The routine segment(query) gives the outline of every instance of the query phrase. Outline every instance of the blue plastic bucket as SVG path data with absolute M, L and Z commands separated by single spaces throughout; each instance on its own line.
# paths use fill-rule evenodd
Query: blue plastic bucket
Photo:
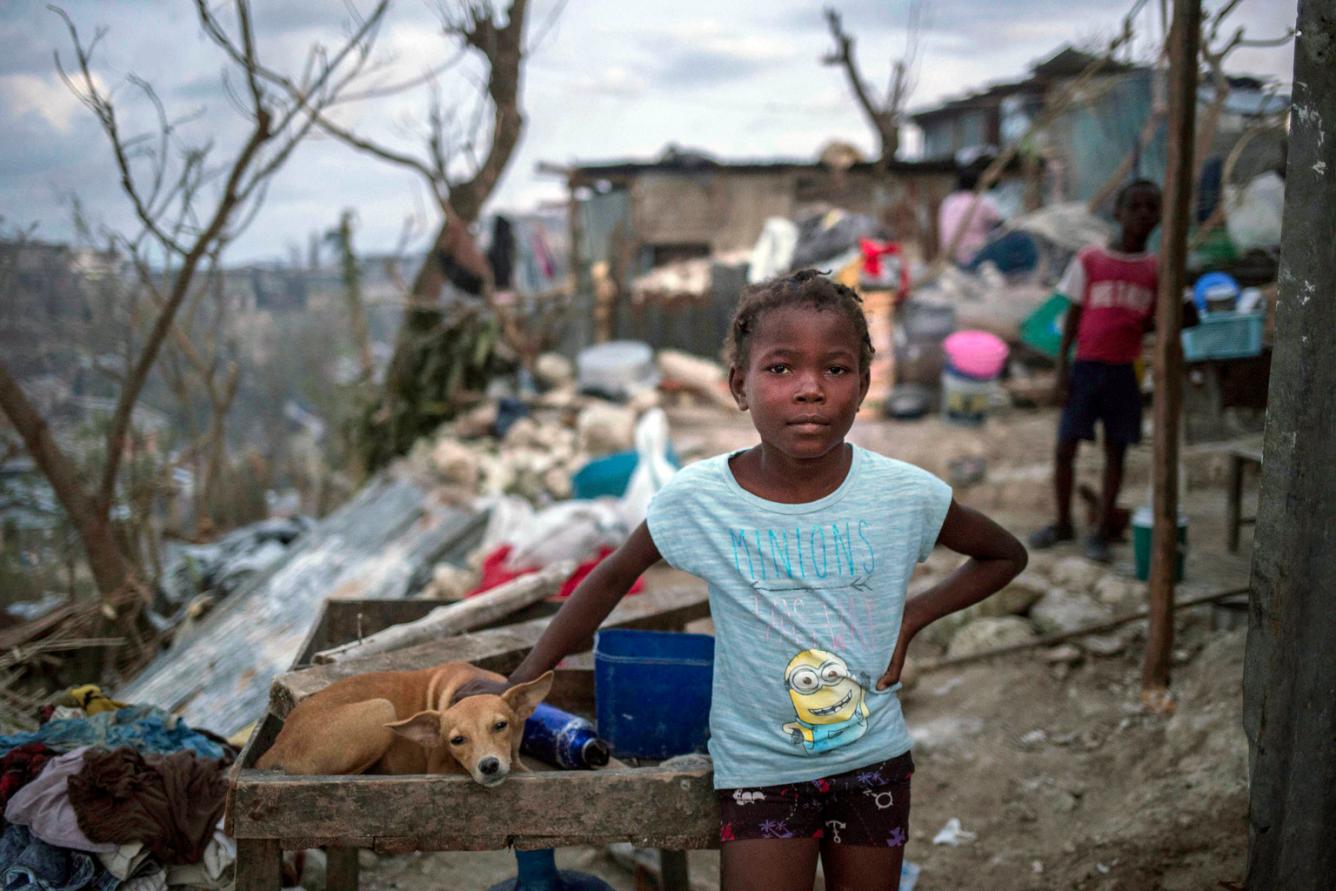
M 662 758 L 706 750 L 712 679 L 714 638 L 709 635 L 607 628 L 597 633 L 594 648 L 596 717 L 599 736 L 608 742 L 618 757 Z

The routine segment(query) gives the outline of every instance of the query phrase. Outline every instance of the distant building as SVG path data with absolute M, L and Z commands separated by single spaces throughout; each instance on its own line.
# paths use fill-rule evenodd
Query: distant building
M 936 247 L 936 207 L 956 183 L 952 161 L 892 162 L 887 170 L 860 160 L 843 146 L 823 153 L 826 162 L 778 159 L 726 161 L 671 146 L 656 161 L 622 160 L 543 168 L 565 176 L 570 194 L 569 217 L 570 260 L 576 305 L 563 347 L 568 353 L 603 337 L 628 337 L 704 355 L 715 355 L 747 271 L 747 257 L 771 217 L 797 220 L 814 213 L 839 210 L 872 217 L 916 256 L 931 257 Z M 672 292 L 644 299 L 631 287 L 638 278 L 655 270 L 671 272 Z
M 881 218 L 901 240 L 936 242 L 932 229 L 936 205 L 955 183 L 951 161 L 893 162 L 885 173 L 868 161 L 834 166 L 799 160 L 724 161 L 671 147 L 656 161 L 627 160 L 580 164 L 565 170 L 574 209 L 571 224 L 572 249 L 580 263 L 608 260 L 634 274 L 677 260 L 751 249 L 768 218 L 776 216 L 793 219 L 812 209 L 833 207 Z
M 1132 151 L 1136 153 L 1131 174 L 1162 180 L 1165 163 L 1165 129 L 1162 123 L 1143 150 L 1137 147 L 1157 94 L 1163 95 L 1162 73 L 1151 67 L 1106 60 L 1098 68 L 1076 102 L 1035 135 L 1033 147 L 1045 166 L 1046 200 L 1086 200 L 1094 194 Z M 1027 78 L 995 84 L 909 115 L 922 131 L 924 160 L 950 160 L 967 150 L 1008 145 L 1024 137 L 1034 121 L 1099 57 L 1066 46 L 1032 67 Z M 1261 81 L 1246 77 L 1230 77 L 1231 86 L 1208 158 L 1223 159 L 1249 124 L 1261 115 L 1285 110 L 1289 96 L 1267 90 Z M 1236 167 L 1235 181 L 1243 181 L 1280 163 L 1282 136 L 1273 133 L 1251 141 Z M 1199 109 L 1208 106 L 1216 93 L 1205 79 L 1198 93 Z

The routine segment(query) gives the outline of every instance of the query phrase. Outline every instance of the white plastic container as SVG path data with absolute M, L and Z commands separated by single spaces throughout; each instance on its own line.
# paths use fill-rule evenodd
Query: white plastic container
M 583 392 L 590 392 L 616 399 L 627 398 L 643 390 L 658 386 L 658 374 L 652 349 L 644 342 L 622 340 L 598 344 L 581 351 L 577 357 L 577 386 Z
M 970 426 L 982 425 L 987 416 L 989 407 L 997 385 L 995 380 L 980 381 L 955 373 L 948 367 L 941 375 L 941 408 L 943 418 L 950 422 Z

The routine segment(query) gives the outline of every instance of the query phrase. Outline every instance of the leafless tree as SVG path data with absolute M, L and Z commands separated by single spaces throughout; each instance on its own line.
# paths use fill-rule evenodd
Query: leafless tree
M 835 48 L 823 58 L 823 64 L 842 67 L 859 106 L 876 133 L 879 141 L 879 162 L 884 168 L 890 164 L 898 151 L 905 107 L 914 87 L 916 65 L 922 25 L 923 8 L 921 0 L 911 0 L 908 8 L 905 51 L 901 57 L 893 61 L 890 83 L 884 98 L 874 96 L 873 91 L 865 82 L 854 54 L 854 37 L 844 30 L 841 13 L 828 6 L 823 12 L 835 43 Z
M 55 62 L 66 84 L 95 117 L 109 142 L 122 191 L 131 205 L 138 229 L 118 239 L 120 248 L 140 266 L 157 270 L 142 281 L 155 308 L 124 375 L 106 435 L 101 471 L 91 482 L 82 478 L 76 461 L 57 441 L 48 422 L 8 369 L 0 363 L 0 404 L 79 533 L 98 590 L 107 604 L 130 578 L 133 564 L 119 544 L 110 519 L 129 437 L 132 412 L 204 264 L 219 253 L 255 216 L 270 181 L 313 127 L 312 109 L 324 109 L 354 82 L 365 67 L 389 0 L 380 0 L 368 15 L 356 19 L 345 42 L 333 49 L 313 45 L 298 79 L 301 102 L 267 84 L 258 74 L 263 69 L 247 0 L 235 0 L 227 28 L 201 1 L 199 8 L 210 35 L 230 60 L 229 97 L 247 121 L 247 131 L 238 148 L 224 159 L 216 157 L 212 143 L 183 145 L 178 127 L 149 83 L 132 76 L 129 82 L 156 112 L 157 130 L 148 137 L 125 133 L 112 95 L 94 74 L 93 55 L 105 31 L 84 42 L 71 18 L 58 8 L 73 45 L 73 65 L 67 68 L 58 54 Z
M 227 297 L 222 291 L 223 274 L 218 258 L 215 254 L 210 260 L 201 282 L 185 305 L 181 318 L 172 327 L 161 365 L 162 375 L 180 405 L 187 436 L 186 444 L 174 464 L 189 465 L 194 469 L 193 506 L 195 537 L 206 536 L 214 527 L 212 509 L 226 459 L 226 424 L 238 391 L 241 368 L 236 358 L 239 351 L 229 335 Z M 202 392 L 208 407 L 207 422 L 201 430 L 196 423 L 197 397 Z M 153 276 L 150 270 L 140 269 L 141 276 Z
M 1293 26 L 1277 37 L 1259 39 L 1247 37 L 1244 26 L 1238 26 L 1227 40 L 1222 36 L 1221 29 L 1242 0 L 1229 0 L 1208 20 L 1203 22 L 1199 53 L 1207 72 L 1212 91 L 1212 101 L 1200 115 L 1195 146 L 1194 183 L 1199 183 L 1203 165 L 1209 156 L 1223 110 L 1232 88 L 1224 69 L 1228 56 L 1238 47 L 1272 47 L 1286 44 L 1294 39 L 1295 32 Z
M 325 233 L 325 240 L 333 245 L 337 251 L 354 344 L 359 358 L 360 379 L 364 384 L 372 381 L 374 374 L 372 347 L 361 286 L 361 274 L 353 243 L 355 213 L 351 210 L 344 210 L 340 217 L 339 224 Z
M 522 134 L 521 86 L 524 60 L 533 48 L 524 40 L 530 0 L 510 0 L 503 10 L 491 0 L 449 0 L 438 7 L 442 32 L 457 50 L 451 60 L 417 80 L 428 92 L 427 128 L 422 153 L 415 154 L 389 146 L 377 138 L 339 123 L 322 109 L 311 109 L 311 118 L 320 129 L 358 151 L 419 175 L 434 199 L 440 222 L 427 256 L 408 288 L 407 305 L 379 402 L 368 415 L 364 445 L 368 465 L 374 467 L 402 452 L 419 436 L 441 422 L 469 378 L 476 378 L 514 320 L 488 306 L 460 308 L 447 320 L 438 302 L 452 265 L 478 281 L 483 297 L 492 295 L 491 268 L 469 232 L 510 161 Z M 470 53 L 487 69 L 477 104 L 466 114 L 443 103 L 436 77 L 454 61 Z M 271 72 L 262 72 L 299 102 L 302 94 L 290 81 Z M 350 98 L 358 99 L 414 85 L 411 81 Z M 543 31 L 561 14 L 563 0 L 554 5 Z
M 1242 0 L 1230 0 L 1203 22 L 1199 46 L 1199 56 L 1211 88 L 1211 99 L 1204 109 L 1200 109 L 1194 148 L 1194 183 L 1199 183 L 1204 165 L 1208 158 L 1231 87 L 1225 68 L 1226 59 L 1238 47 L 1277 47 L 1294 39 L 1294 28 L 1275 38 L 1253 39 L 1247 37 L 1243 26 L 1238 26 L 1228 38 L 1222 37 L 1222 28 Z M 1167 102 L 1157 89 L 1136 144 L 1087 201 L 1087 208 L 1093 213 L 1102 207 L 1125 181 L 1137 158 L 1142 155 L 1162 126 L 1167 114 Z M 1165 43 L 1157 55 L 1157 63 L 1163 70 L 1172 34 L 1165 33 Z M 1125 21 L 1125 27 L 1130 27 L 1130 18 Z

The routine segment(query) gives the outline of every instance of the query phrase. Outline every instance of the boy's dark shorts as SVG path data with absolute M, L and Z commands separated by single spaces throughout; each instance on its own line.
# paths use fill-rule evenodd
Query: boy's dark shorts
M 1067 401 L 1061 417 L 1058 436 L 1060 442 L 1079 440 L 1095 440 L 1095 423 L 1097 419 L 1103 423 L 1105 443 L 1128 445 L 1141 441 L 1142 409 L 1141 395 L 1132 364 L 1117 364 L 1077 359 L 1071 368 Z
M 890 760 L 822 779 L 774 786 L 716 790 L 721 808 L 721 842 L 769 838 L 828 838 L 833 843 L 858 846 L 901 847 L 907 841 L 910 804 L 910 781 L 914 767 L 909 751 Z

